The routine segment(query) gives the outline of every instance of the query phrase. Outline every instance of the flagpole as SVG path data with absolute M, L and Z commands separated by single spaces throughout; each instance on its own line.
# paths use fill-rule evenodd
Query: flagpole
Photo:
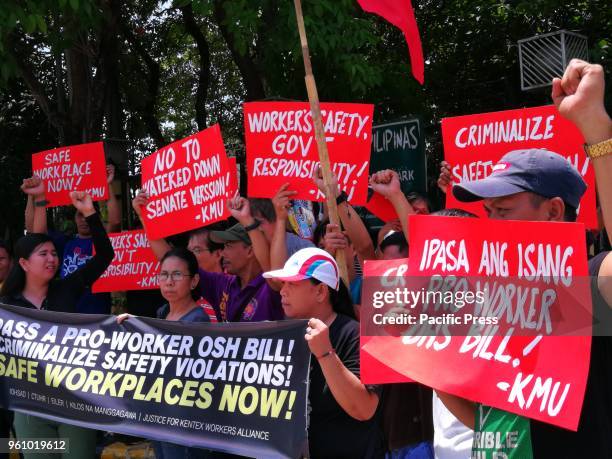
M 330 223 L 334 224 L 341 228 L 336 201 L 336 190 L 333 189 L 332 178 L 332 174 L 322 121 L 318 93 L 310 59 L 309 49 L 308 45 L 301 4 L 301 0 L 294 0 L 298 29 L 300 38 L 305 71 L 305 80 L 311 112 L 314 124 L 315 136 L 322 173 Z M 337 250 L 335 256 L 339 268 L 340 276 L 344 281 L 347 287 L 349 286 L 348 275 L 345 253 L 344 250 Z

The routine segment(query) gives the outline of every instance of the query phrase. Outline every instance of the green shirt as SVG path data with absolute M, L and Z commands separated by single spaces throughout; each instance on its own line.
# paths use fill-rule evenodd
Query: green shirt
M 476 409 L 474 438 L 471 459 L 534 459 L 531 445 L 530 424 L 528 419 L 515 414 L 478 404 Z

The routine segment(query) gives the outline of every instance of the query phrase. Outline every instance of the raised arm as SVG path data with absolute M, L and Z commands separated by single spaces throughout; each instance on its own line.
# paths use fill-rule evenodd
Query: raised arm
M 560 113 L 571 121 L 579 128 L 585 139 L 586 145 L 595 145 L 612 138 L 612 122 L 605 109 L 604 102 L 605 83 L 603 69 L 600 65 L 590 64 L 581 60 L 573 59 L 568 66 L 562 79 L 553 79 L 552 98 Z M 609 143 L 606 149 L 602 150 L 603 155 L 591 159 L 595 172 L 597 189 L 603 217 L 604 225 L 609 238 L 612 243 L 612 147 Z M 612 252 L 603 259 L 598 275 L 598 289 L 608 304 L 612 309 Z
M 45 189 L 43 181 L 37 176 L 33 176 L 24 180 L 21 187 L 22 191 L 28 195 L 28 203 L 26 206 L 25 218 L 27 231 L 35 233 L 47 233 L 47 223 L 46 208 Z
M 141 190 L 140 189 L 136 196 L 132 201 L 132 206 L 136 214 L 142 223 L 146 233 L 146 226 L 143 218 L 142 217 L 142 208 L 148 203 L 149 197 L 147 193 Z M 161 260 L 166 253 L 172 248 L 165 239 L 153 240 L 149 239 L 150 246 L 155 255 L 158 260 Z
M 260 228 L 256 227 L 248 232 L 254 254 L 262 270 L 265 271 L 270 271 L 270 251 L 268 242 Z M 227 204 L 231 214 L 244 228 L 251 226 L 257 222 L 252 215 L 250 209 L 250 205 L 248 199 L 237 195 L 229 199 Z M 267 283 L 275 290 L 280 290 L 281 286 L 278 282 L 270 279 L 266 279 Z
M 562 79 L 557 78 L 553 79 L 552 98 L 561 115 L 573 122 L 580 130 L 584 137 L 586 145 L 594 145 L 612 138 L 612 122 L 606 111 L 604 104 L 605 81 L 603 68 L 599 65 L 591 64 L 574 58 L 567 67 Z M 608 236 L 612 242 L 612 146 L 608 145 L 608 154 L 591 159 L 595 171 L 597 188 L 603 216 L 604 223 Z
M 409 230 L 408 219 L 409 215 L 416 213 L 401 190 L 399 177 L 396 171 L 390 170 L 384 170 L 374 173 L 370 179 L 370 185 L 374 190 L 388 199 L 394 207 L 399 218 L 407 241 L 409 241 Z
M 288 189 L 290 184 L 287 183 L 281 186 L 281 187 L 272 200 L 274 207 L 276 216 L 275 229 L 270 245 L 270 261 L 271 269 L 278 269 L 282 268 L 287 260 L 286 229 L 288 214 L 288 209 L 290 206 L 290 200 L 297 192 Z
M 88 193 L 82 192 L 73 192 L 69 195 L 76 210 L 82 213 L 90 227 L 93 245 L 95 253 L 91 259 L 84 265 L 66 278 L 66 281 L 82 287 L 90 286 L 94 282 L 103 274 L 114 258 L 114 250 L 99 216 L 94 207 L 92 199 Z

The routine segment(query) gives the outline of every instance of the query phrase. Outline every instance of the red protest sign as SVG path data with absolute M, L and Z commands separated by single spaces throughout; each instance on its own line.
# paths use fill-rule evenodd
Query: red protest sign
M 291 182 L 291 189 L 298 192 L 294 199 L 302 200 L 321 201 L 325 198 L 317 189 L 311 178 L 319 162 L 312 119 L 309 104 L 305 102 L 255 102 L 244 104 L 244 115 L 248 179 L 248 197 L 272 198 L 284 183 Z M 340 187 L 346 192 L 352 204 L 361 205 L 366 204 L 372 126 L 373 104 L 321 103 L 322 118 L 332 170 L 337 175 Z
M 95 201 L 108 200 L 108 188 L 104 148 L 102 142 L 91 143 L 57 148 L 37 153 L 32 155 L 32 166 L 33 174 L 38 175 L 44 181 L 46 198 L 49 202 L 48 207 L 67 205 L 71 204 L 69 193 L 73 191 L 84 191 L 90 194 Z
M 363 320 L 359 322 L 361 327 L 360 342 L 360 378 L 363 384 L 385 384 L 407 382 L 412 382 L 412 380 L 403 374 L 396 371 L 376 358 L 364 349 L 372 337 L 368 335 L 363 324 L 366 322 Z M 408 270 L 408 259 L 398 259 L 394 260 L 364 260 L 364 278 L 368 279 L 375 278 L 381 282 L 386 282 L 388 287 L 398 285 L 402 285 L 402 278 Z M 395 340 L 395 336 L 379 336 L 377 340 Z
M 393 206 L 389 200 L 385 197 L 379 193 L 374 192 L 370 200 L 366 203 L 365 207 L 368 211 L 381 220 L 386 223 L 390 221 L 398 219 L 398 216 Z
M 381 336 L 374 336 L 364 346 L 364 351 L 395 371 L 431 387 L 471 400 L 570 429 L 577 430 L 589 368 L 591 316 L 591 300 L 588 276 L 584 225 L 572 223 L 524 222 L 413 215 L 410 219 L 410 257 L 408 273 L 410 295 L 422 295 L 406 308 L 407 314 L 398 314 L 395 295 L 389 289 L 381 296 L 368 291 L 366 278 L 362 299 L 362 329 L 369 330 L 375 317 L 389 317 L 378 300 L 388 300 L 394 317 L 413 316 L 415 321 L 382 321 L 378 326 Z M 432 305 L 422 299 L 436 291 L 451 293 L 449 303 L 436 298 Z M 459 304 L 473 288 L 483 298 L 481 302 Z M 450 332 L 458 316 L 465 320 L 462 335 Z
M 155 289 L 159 287 L 157 276 L 159 272 L 159 263 L 150 247 L 149 241 L 142 230 L 108 234 L 115 252 L 115 256 L 112 262 L 106 270 L 92 286 L 92 293 L 134 290 Z
M 583 136 L 575 125 L 560 115 L 554 106 L 537 107 L 447 118 L 442 120 L 442 132 L 445 158 L 451 165 L 451 172 L 454 182 L 471 181 L 485 178 L 492 172 L 492 168 L 506 152 L 517 149 L 540 148 L 555 152 L 565 157 L 580 173 L 588 186 L 580 205 L 578 221 L 583 223 L 589 228 L 597 228 L 595 176 L 593 168 L 583 149 L 584 141 Z M 486 216 L 481 202 L 465 203 L 457 201 L 449 188 L 446 197 L 446 207 L 464 209 L 480 216 Z
M 236 157 L 228 157 L 228 166 L 231 174 L 229 184 L 229 196 L 233 196 L 235 192 L 239 189 L 239 174 Z
M 153 240 L 190 230 L 225 219 L 230 215 L 226 207 L 226 200 L 233 192 L 231 185 L 235 171 L 230 169 L 219 127 L 214 126 L 171 144 L 143 159 L 141 164 L 142 178 L 142 187 L 149 195 L 149 201 L 142 211 L 148 237 Z

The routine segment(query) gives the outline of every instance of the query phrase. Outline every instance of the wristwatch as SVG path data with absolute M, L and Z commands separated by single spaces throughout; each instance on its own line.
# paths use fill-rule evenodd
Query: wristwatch
M 592 145 L 584 145 L 585 153 L 592 159 L 593 159 L 612 154 L 612 138 L 603 141 Z
M 336 199 L 336 202 L 337 206 L 338 206 L 344 202 L 347 202 L 348 200 L 348 196 L 344 190 L 343 189 Z
M 247 233 L 257 228 L 261 225 L 261 221 L 256 219 L 255 219 L 254 223 L 251 224 L 245 227 L 244 228 L 244 229 Z
M 35 208 L 36 207 L 44 207 L 51 202 L 45 199 L 46 200 L 34 201 Z

